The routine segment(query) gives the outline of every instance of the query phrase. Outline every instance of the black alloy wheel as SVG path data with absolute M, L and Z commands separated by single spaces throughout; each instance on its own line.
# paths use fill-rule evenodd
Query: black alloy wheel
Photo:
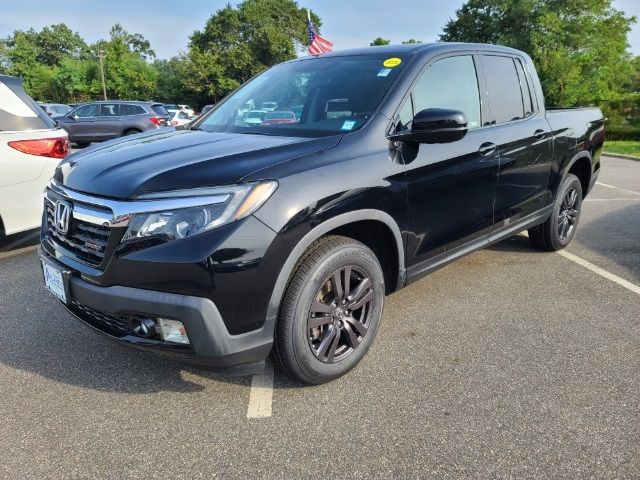
M 360 345 L 369 328 L 374 293 L 371 281 L 361 269 L 353 265 L 347 265 L 334 272 L 316 293 L 309 312 L 308 321 L 308 337 L 309 345 L 314 355 L 321 361 L 327 363 L 334 363 L 342 361 Z
M 570 173 L 566 175 L 558 189 L 552 211 L 544 223 L 532 228 L 528 231 L 531 242 L 537 247 L 543 250 L 552 251 L 557 251 L 567 246 L 570 242 L 575 234 L 579 221 L 583 196 L 582 185 L 579 179 L 574 175 Z
M 564 241 L 572 235 L 576 226 L 579 212 L 576 207 L 578 196 L 578 191 L 574 188 L 570 188 L 566 193 L 563 199 L 558 217 L 558 234 L 561 241 Z

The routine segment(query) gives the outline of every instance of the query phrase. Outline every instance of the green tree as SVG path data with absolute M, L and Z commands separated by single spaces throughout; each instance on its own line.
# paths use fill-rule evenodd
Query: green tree
M 158 77 L 155 98 L 160 101 L 164 101 L 170 103 L 180 103 L 187 100 L 185 97 L 185 88 L 183 80 L 186 75 L 186 62 L 184 56 L 176 56 L 168 60 L 160 59 L 155 60 L 152 65 L 158 71 Z
M 635 19 L 612 7 L 611 0 L 468 0 L 456 13 L 456 17 L 447 23 L 440 37 L 441 41 L 462 41 L 501 44 L 524 50 L 530 55 L 536 64 L 548 105 L 579 105 L 600 104 L 604 101 L 618 98 L 623 84 L 630 73 L 627 49 L 627 35 Z
M 204 29 L 195 31 L 190 38 L 189 49 L 185 59 L 186 70 L 183 82 L 189 93 L 197 96 L 202 104 L 213 100 L 217 101 L 239 85 L 272 65 L 295 58 L 298 50 L 302 50 L 307 40 L 306 13 L 295 0 L 244 0 L 235 7 L 230 4 L 219 10 L 207 20 Z M 312 19 L 317 29 L 322 25 L 318 16 L 312 13 Z
M 155 52 L 151 47 L 150 42 L 138 33 L 131 34 L 124 29 L 121 24 L 117 23 L 110 29 L 109 35 L 110 33 L 111 42 L 118 42 L 126 45 L 129 51 L 135 53 L 139 54 L 142 58 L 147 59 L 155 58 Z
M 420 40 L 417 40 L 412 38 L 408 40 L 402 42 L 402 44 L 417 44 L 424 43 Z
M 375 38 L 370 44 L 370 46 L 381 46 L 388 45 L 392 42 L 388 39 L 387 39 L 380 37 Z
M 105 51 L 104 66 L 105 82 L 108 97 L 118 99 L 149 99 L 155 94 L 158 75 L 158 71 L 144 59 L 148 56 L 153 55 L 153 51 L 148 48 L 149 44 L 140 34 L 131 35 L 120 26 L 116 24 L 110 31 L 110 41 L 99 41 L 93 48 L 94 53 L 100 50 Z M 95 95 L 102 91 L 101 84 L 101 79 L 91 75 L 90 92 Z
M 40 32 L 33 32 L 34 42 L 38 49 L 38 62 L 45 65 L 52 66 L 58 65 L 63 59 L 70 58 L 79 58 L 85 54 L 87 50 L 87 45 L 77 32 L 73 32 L 69 27 L 64 24 L 58 24 L 44 27 Z
M 95 61 L 80 60 L 73 58 L 65 58 L 60 63 L 55 80 L 59 92 L 61 92 L 60 99 L 72 103 L 78 103 L 91 100 L 92 97 L 90 87 L 91 84 L 99 74 L 97 65 Z

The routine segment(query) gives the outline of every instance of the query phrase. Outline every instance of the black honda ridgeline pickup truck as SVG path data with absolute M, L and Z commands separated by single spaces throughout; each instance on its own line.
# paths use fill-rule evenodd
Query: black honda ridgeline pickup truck
M 373 342 L 380 324 L 384 297 L 461 256 L 526 230 L 534 246 L 551 251 L 564 248 L 576 233 L 582 201 L 597 179 L 604 136 L 603 115 L 594 108 L 549 111 L 532 61 L 524 52 L 490 45 L 441 43 L 368 48 L 304 58 L 277 65 L 253 79 L 185 129 L 155 131 L 102 143 L 72 155 L 61 163 L 46 191 L 40 253 L 46 285 L 76 317 L 96 329 L 135 347 L 236 373 L 256 372 L 271 352 L 280 367 L 303 382 L 318 384 L 345 374 L 361 360 Z

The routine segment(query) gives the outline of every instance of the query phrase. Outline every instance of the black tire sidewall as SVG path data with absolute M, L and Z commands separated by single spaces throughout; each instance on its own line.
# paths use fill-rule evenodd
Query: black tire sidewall
M 292 345 L 288 345 L 299 368 L 312 383 L 320 383 L 343 375 L 355 367 L 367 352 L 375 337 L 380 323 L 384 301 L 384 277 L 380 266 L 373 252 L 363 245 L 354 244 L 341 246 L 331 251 L 322 258 L 304 280 L 304 285 L 297 295 L 293 317 L 290 322 Z M 374 292 L 374 299 L 369 328 L 360 345 L 344 359 L 334 364 L 328 364 L 320 361 L 312 352 L 308 342 L 307 320 L 312 301 L 318 290 L 327 279 L 337 270 L 347 265 L 352 265 L 362 269 L 371 280 Z

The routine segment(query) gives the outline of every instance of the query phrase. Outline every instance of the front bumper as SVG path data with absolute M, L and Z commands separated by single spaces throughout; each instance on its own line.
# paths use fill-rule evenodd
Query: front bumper
M 65 308 L 86 324 L 114 339 L 140 349 L 151 351 L 192 363 L 213 367 L 219 370 L 237 373 L 250 373 L 262 368 L 266 356 L 270 353 L 273 342 L 273 324 L 267 320 L 260 329 L 236 335 L 230 334 L 216 306 L 211 299 L 193 296 L 175 294 L 122 286 L 98 286 L 81 279 L 40 247 L 39 254 L 44 261 L 55 264 L 63 271 L 68 272 L 64 275 L 68 296 Z M 120 329 L 113 327 L 119 320 L 141 315 L 150 318 L 162 317 L 181 321 L 184 325 L 191 345 L 174 344 L 157 339 L 139 337 L 124 328 Z

